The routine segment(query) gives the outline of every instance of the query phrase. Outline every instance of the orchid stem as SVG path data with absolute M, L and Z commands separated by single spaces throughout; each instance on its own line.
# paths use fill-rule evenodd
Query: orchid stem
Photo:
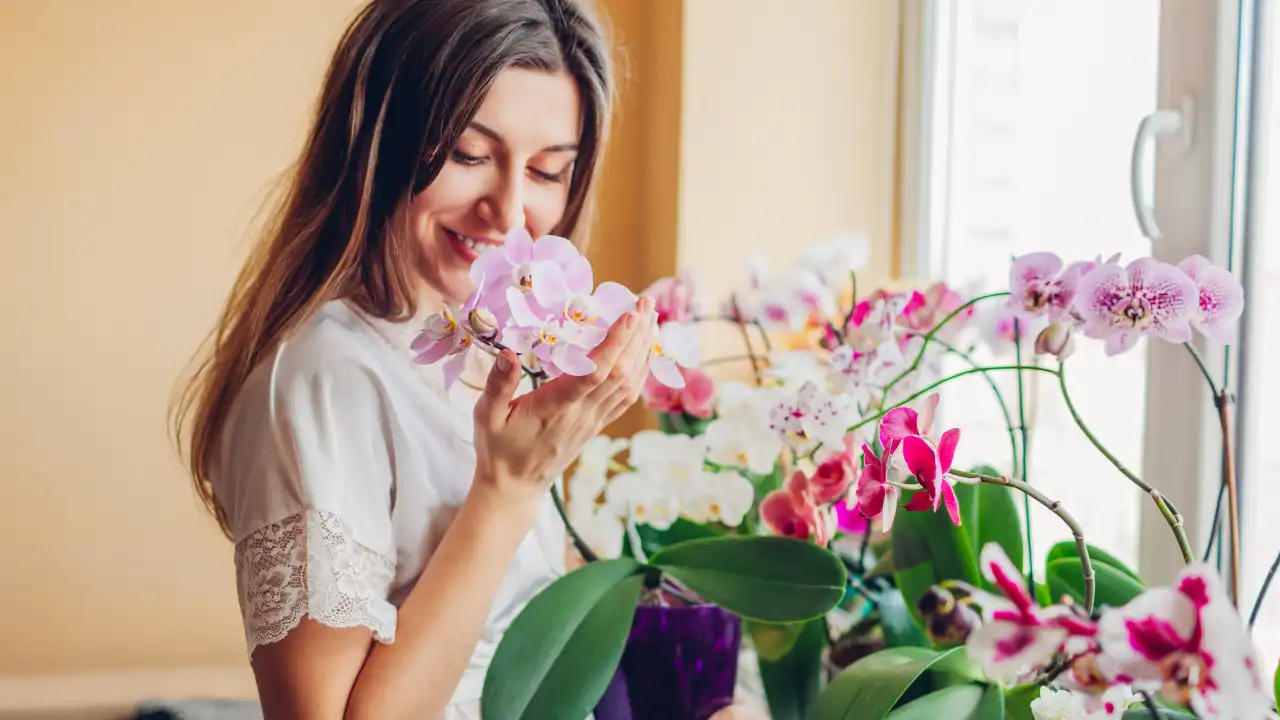
M 1066 384 L 1064 363 L 1060 362 L 1057 373 L 1062 394 L 1068 410 L 1076 424 L 1085 436 L 1114 467 L 1140 489 L 1151 497 L 1175 536 L 1184 560 L 1188 564 L 1194 563 L 1194 556 L 1185 532 L 1181 515 L 1167 501 L 1159 491 L 1144 481 L 1129 469 L 1105 447 L 1084 422 L 1072 400 Z
M 1092 615 L 1095 601 L 1095 576 L 1082 529 L 1070 513 L 1063 508 L 1061 501 L 1051 500 L 1037 489 L 1024 482 L 1007 477 L 997 477 L 953 469 L 948 473 L 958 477 L 979 480 L 984 483 L 1004 486 L 1020 491 L 1027 497 L 1035 500 L 1059 517 L 1070 530 L 1073 536 L 1081 562 L 1085 591 L 1085 604 L 1086 614 Z
M 955 373 L 940 380 L 896 403 L 860 420 L 846 430 L 846 433 L 852 432 L 881 418 L 895 407 L 901 406 L 926 395 L 941 386 L 949 382 L 965 376 L 977 373 L 986 373 L 998 371 L 1023 370 L 1041 372 L 1057 376 L 1057 371 L 1047 368 L 1036 366 L 1001 365 L 977 367 Z
M 1023 378 L 1023 373 L 1020 369 L 1017 373 L 1017 389 L 1021 459 L 1019 466 L 1021 470 L 1020 479 L 1024 482 L 1029 482 L 1028 452 L 1029 434 L 1026 418 L 1026 401 Z M 1026 534 L 1028 579 L 1032 597 L 1036 595 L 1033 576 L 1035 561 L 1032 545 L 1031 513 L 1028 499 L 1024 495 L 1024 514 L 1026 518 Z M 1015 363 L 1022 366 L 1021 322 L 1015 317 L 1014 325 Z
M 1145 706 L 1150 714 L 1151 718 L 1155 720 L 1161 720 L 1163 717 L 1149 692 L 1143 691 L 1139 693 Z
M 993 377 L 989 373 L 983 372 L 982 375 L 991 389 L 1004 418 L 1010 442 L 1012 468 L 1010 475 L 1019 476 L 1019 467 L 1018 446 L 1014 424 L 1004 397 Z M 976 369 L 981 367 L 972 358 L 969 354 L 944 341 L 935 339 L 933 341 L 961 359 L 970 367 Z M 1018 360 L 1016 364 L 1022 364 Z
M 1185 342 L 1184 345 L 1192 357 L 1202 374 L 1208 385 L 1212 395 L 1216 398 L 1220 393 L 1211 375 L 1203 358 L 1191 342 Z
M 1239 606 L 1240 558 L 1240 528 L 1239 524 L 1237 488 L 1230 417 L 1230 400 L 1228 390 L 1224 387 L 1216 398 L 1222 432 L 1222 475 L 1227 497 L 1227 513 L 1230 529 L 1228 536 L 1231 577 L 1231 600 L 1234 605 Z
M 939 331 L 966 309 L 983 300 L 998 297 L 1008 296 L 1010 292 L 999 292 L 978 296 L 968 301 L 954 310 L 924 335 L 924 339 L 912 363 L 884 387 L 883 396 L 886 400 L 892 388 L 918 368 L 924 357 L 928 344 Z
M 741 310 L 735 297 L 732 301 L 733 316 L 740 332 L 747 355 L 749 357 L 756 386 L 759 387 L 763 385 L 762 371 L 755 352 L 753 346 L 745 321 L 743 320 Z
M 1249 616 L 1248 624 L 1251 629 L 1254 625 L 1270 587 L 1272 581 L 1280 568 L 1280 553 L 1278 553 L 1269 570 L 1256 598 Z
M 770 360 L 768 356 L 759 354 L 740 354 L 736 355 L 731 355 L 705 360 L 699 366 L 704 367 L 749 360 L 753 362 L 761 362 L 768 363 Z

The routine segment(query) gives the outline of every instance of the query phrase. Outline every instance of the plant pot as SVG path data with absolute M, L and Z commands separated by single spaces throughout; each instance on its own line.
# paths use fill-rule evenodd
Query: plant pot
M 738 617 L 714 605 L 675 607 L 639 606 L 618 672 L 595 711 L 595 720 L 703 720 L 733 703 L 741 639 L 741 622 Z

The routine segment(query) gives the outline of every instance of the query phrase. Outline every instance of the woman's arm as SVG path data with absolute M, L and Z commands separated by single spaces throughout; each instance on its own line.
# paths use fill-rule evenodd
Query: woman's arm
M 373 643 L 367 628 L 334 629 L 306 619 L 282 641 L 257 648 L 252 661 L 265 717 L 350 718 L 438 717 L 446 706 L 471 657 L 511 558 L 537 516 L 538 505 L 516 506 L 492 493 L 494 484 L 479 478 L 398 614 L 396 641 L 387 645 Z

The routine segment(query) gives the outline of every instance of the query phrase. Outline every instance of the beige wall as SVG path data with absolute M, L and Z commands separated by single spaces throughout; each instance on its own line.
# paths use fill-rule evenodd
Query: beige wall
M 297 149 L 327 56 L 359 0 L 221 0 L 217 2 L 5 0 L 0 3 L 0 248 L 0 321 L 6 348 L 0 364 L 0 711 L 26 705 L 126 700 L 156 693 L 249 693 L 228 544 L 198 507 L 166 437 L 165 414 L 174 380 L 210 325 L 237 267 L 264 191 Z M 883 26 L 888 0 L 606 0 L 619 35 L 632 57 L 632 73 L 602 195 L 600 243 L 592 250 L 602 275 L 637 285 L 673 270 L 676 262 L 693 264 L 715 283 L 726 283 L 751 245 L 781 259 L 801 244 L 843 228 L 865 229 L 880 240 L 888 233 L 887 137 L 891 97 Z M 876 267 L 887 267 L 887 254 L 877 248 Z

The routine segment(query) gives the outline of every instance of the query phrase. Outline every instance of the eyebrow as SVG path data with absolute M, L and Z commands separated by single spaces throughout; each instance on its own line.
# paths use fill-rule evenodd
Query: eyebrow
M 504 138 L 496 131 L 478 122 L 472 121 L 468 126 L 485 135 L 493 140 L 503 144 L 507 144 Z M 556 144 L 544 147 L 540 152 L 548 153 L 569 152 L 575 152 L 580 148 L 577 142 L 567 143 Z

